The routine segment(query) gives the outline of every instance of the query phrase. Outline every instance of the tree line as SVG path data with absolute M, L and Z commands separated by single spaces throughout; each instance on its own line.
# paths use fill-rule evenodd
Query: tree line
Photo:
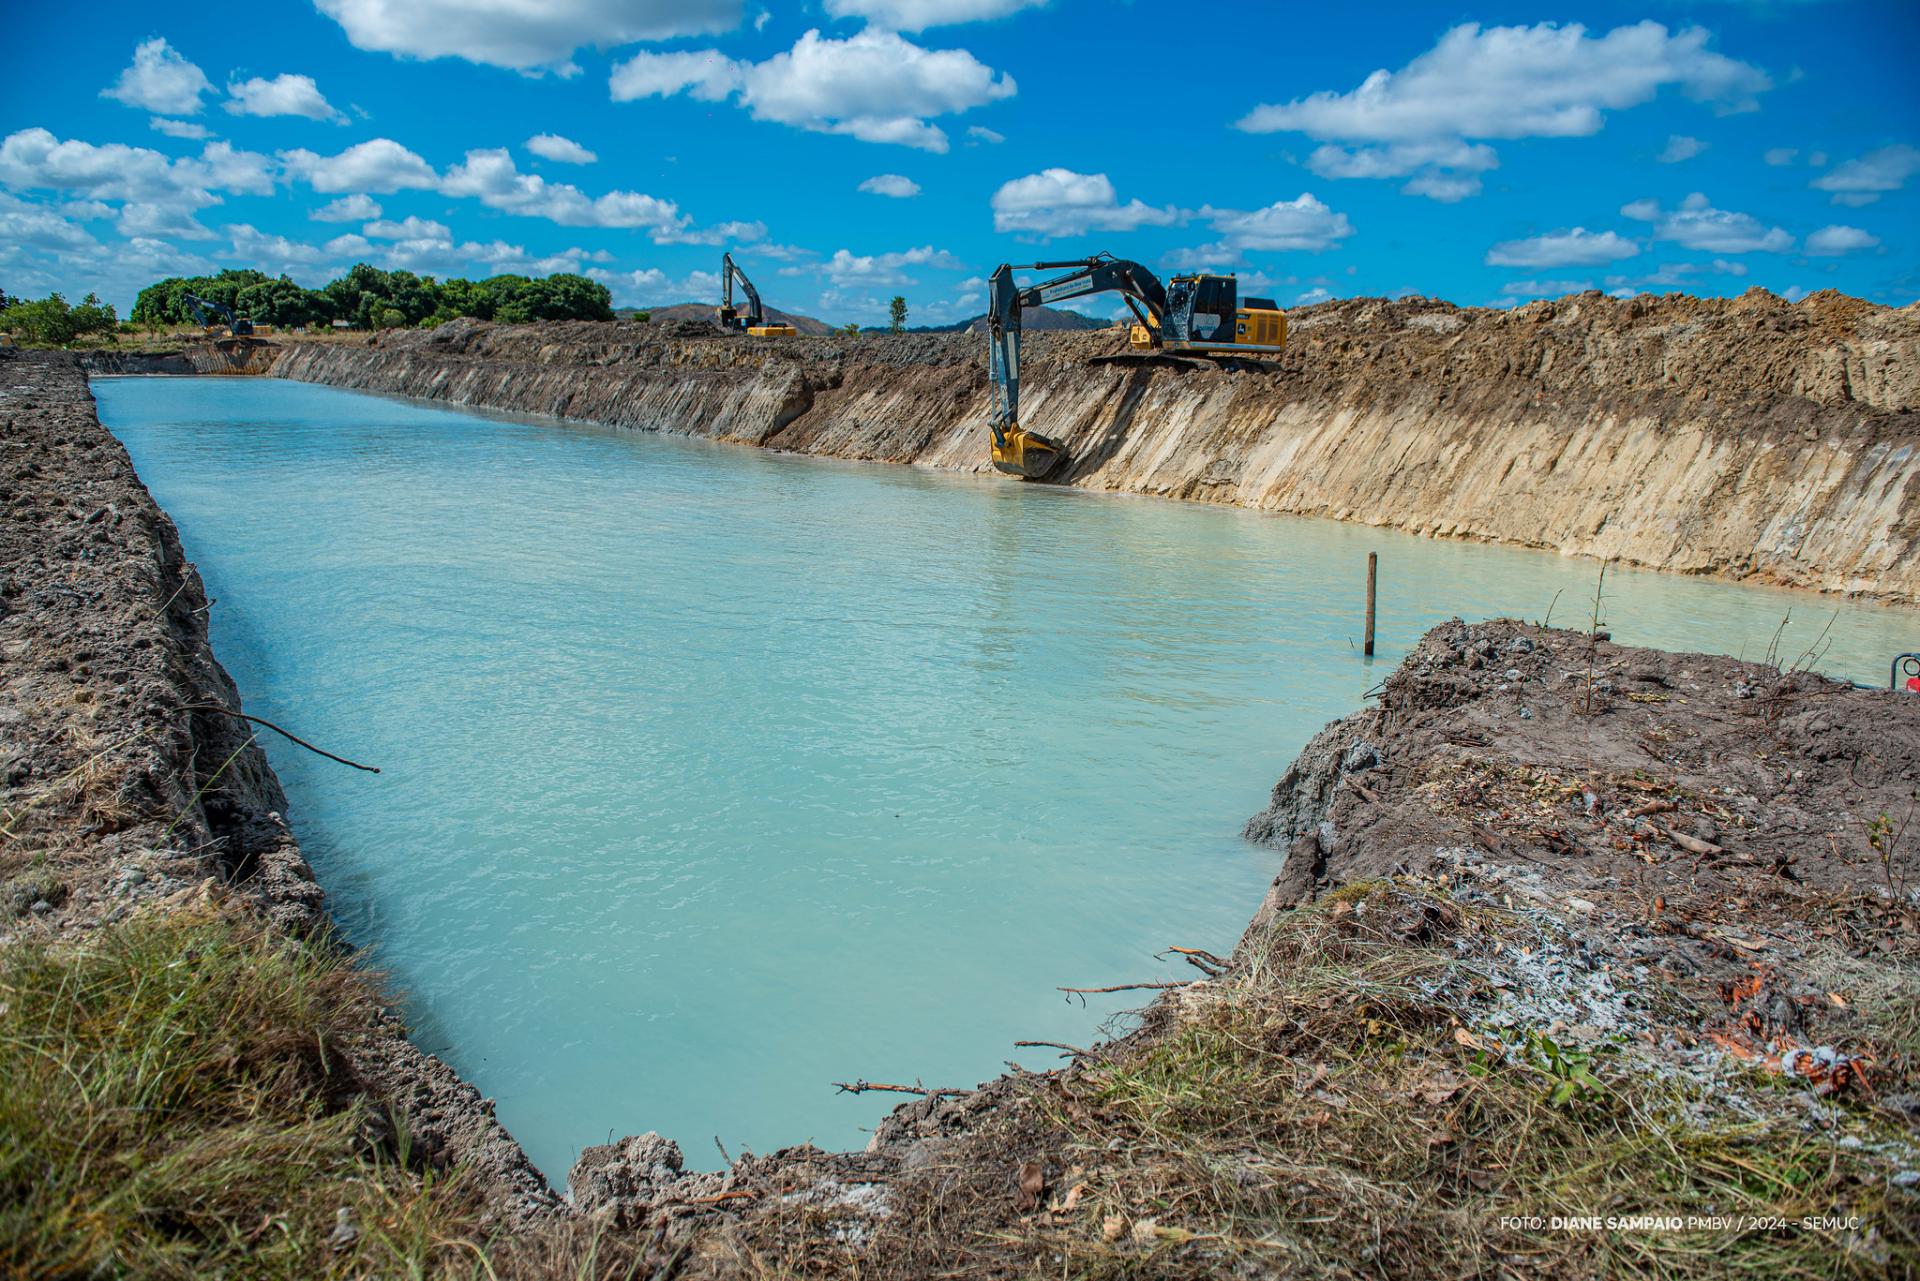
M 477 281 L 456 277 L 442 280 L 402 270 L 387 271 L 362 263 L 318 289 L 307 289 L 284 275 L 272 277 L 255 270 L 225 270 L 214 276 L 170 277 L 147 287 L 139 293 L 129 320 L 135 325 L 153 330 L 196 322 L 189 295 L 221 304 L 258 324 L 290 327 L 326 325 L 340 319 L 359 329 L 377 329 L 435 325 L 462 316 L 511 324 L 553 319 L 610 321 L 614 318 L 609 289 L 580 275 L 564 273 L 540 278 L 504 274 Z
M 113 334 L 120 326 L 113 305 L 101 302 L 95 294 L 89 292 L 79 304 L 69 304 L 58 291 L 39 301 L 10 295 L 0 288 L 0 332 L 18 334 L 24 341 L 35 344 L 64 347 L 82 338 Z

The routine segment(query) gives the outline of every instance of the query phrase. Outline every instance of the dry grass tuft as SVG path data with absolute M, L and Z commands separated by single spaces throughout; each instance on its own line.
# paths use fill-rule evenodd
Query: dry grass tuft
M 488 1238 L 477 1193 L 461 1173 L 439 1174 L 411 1159 L 405 1134 L 371 1108 L 342 1051 L 378 1024 L 379 994 L 366 974 L 331 945 L 274 935 L 253 918 L 206 904 L 137 916 L 76 943 L 17 942 L 0 956 L 0 1276 L 559 1277 L 594 1279 L 645 1275 L 640 1245 L 609 1239 L 591 1225 L 564 1223 L 505 1242 Z

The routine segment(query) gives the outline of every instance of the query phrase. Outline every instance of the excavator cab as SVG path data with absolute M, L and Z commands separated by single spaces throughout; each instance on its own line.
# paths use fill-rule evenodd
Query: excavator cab
M 1230 274 L 1199 273 L 1171 278 L 1166 287 L 1167 321 L 1159 325 L 1151 315 L 1130 328 L 1130 345 L 1139 350 L 1162 348 L 1196 351 L 1277 351 L 1283 349 L 1286 336 L 1285 313 L 1270 299 L 1254 297 L 1239 299 L 1237 278 Z

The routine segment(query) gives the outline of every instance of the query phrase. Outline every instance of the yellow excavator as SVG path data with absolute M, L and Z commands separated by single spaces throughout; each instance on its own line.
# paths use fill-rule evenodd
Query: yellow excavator
M 722 328 L 730 332 L 743 332 L 754 337 L 792 337 L 799 332 L 793 325 L 778 322 L 767 323 L 758 292 L 744 272 L 735 262 L 729 251 L 723 254 L 723 294 L 717 317 Z M 744 316 L 735 308 L 733 289 L 737 279 L 748 305 Z
M 1019 355 L 1022 309 L 1109 291 L 1120 293 L 1137 319 L 1128 332 L 1130 345 L 1136 350 L 1196 353 L 1213 357 L 1253 353 L 1277 353 L 1285 348 L 1287 317 L 1269 298 L 1239 298 L 1237 279 L 1231 274 L 1198 273 L 1173 277 L 1165 284 L 1141 264 L 1102 254 L 1086 259 L 1000 266 L 990 278 L 988 315 L 989 363 L 993 400 L 990 422 L 992 466 L 1003 472 L 1029 479 L 1044 479 L 1067 457 L 1064 445 L 1019 425 Z M 1015 270 L 1049 271 L 1069 268 L 1063 275 L 1021 288 L 1013 280 Z

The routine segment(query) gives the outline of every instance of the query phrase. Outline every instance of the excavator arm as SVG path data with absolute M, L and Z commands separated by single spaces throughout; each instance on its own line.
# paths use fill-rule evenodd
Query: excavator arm
M 1020 265 L 1002 264 L 990 279 L 987 317 L 992 406 L 989 422 L 992 464 L 1000 471 L 1033 479 L 1045 478 L 1065 458 L 1065 446 L 1019 426 L 1021 312 L 1026 307 L 1063 302 L 1101 292 L 1119 292 L 1149 333 L 1157 336 L 1166 318 L 1167 301 L 1164 287 L 1154 273 L 1137 263 L 1103 254 L 1091 258 Z M 1063 274 L 1023 288 L 1014 284 L 1013 271 L 1070 269 Z
M 723 268 L 722 272 L 723 294 L 719 317 L 722 327 L 738 330 L 755 328 L 765 324 L 762 303 L 755 287 L 742 269 L 734 262 L 730 252 L 723 253 Z M 736 278 L 748 303 L 745 318 L 740 317 L 734 306 L 733 291 Z
M 251 335 L 253 331 L 252 323 L 244 318 L 237 318 L 232 309 L 219 302 L 188 294 L 186 300 L 199 325 L 208 330 L 223 323 L 231 336 L 240 337 Z

